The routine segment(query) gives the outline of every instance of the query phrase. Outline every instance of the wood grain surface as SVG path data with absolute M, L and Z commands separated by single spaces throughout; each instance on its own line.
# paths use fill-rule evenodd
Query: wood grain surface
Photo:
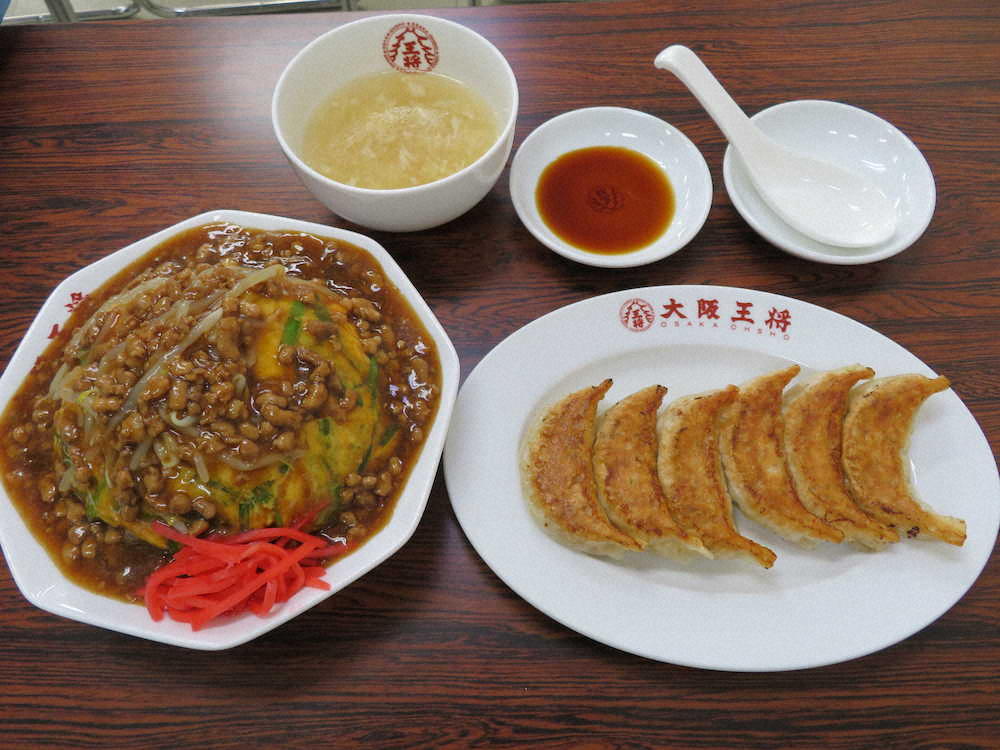
M 519 224 L 509 198 L 507 172 L 479 206 L 442 228 L 408 235 L 368 232 L 391 251 L 452 335 L 465 375 L 503 338 L 544 313 L 593 295 L 653 284 L 724 284 L 789 295 L 843 313 L 889 336 L 951 380 L 996 450 L 1000 442 L 1000 9 L 994 0 L 700 0 L 696 3 L 639 0 L 427 11 L 462 22 L 494 41 L 519 77 L 521 103 L 515 145 L 544 120 L 569 109 L 598 105 L 628 106 L 662 117 L 684 131 L 705 154 L 716 187 L 705 228 L 688 247 L 665 261 L 638 269 L 609 271 L 576 265 L 546 250 Z M 413 540 L 390 560 L 321 605 L 251 644 L 220 653 L 188 652 L 54 617 L 30 606 L 0 565 L 0 747 L 244 747 L 819 748 L 996 748 L 1000 746 L 1000 562 L 995 553 L 970 592 L 937 622 L 891 648 L 847 663 L 799 672 L 748 674 L 702 671 L 645 660 L 593 642 L 540 614 L 505 586 L 479 558 L 458 527 L 440 474 Z M 230 207 L 350 227 L 309 196 L 285 162 L 270 127 L 270 92 L 284 64 L 315 35 L 356 16 L 328 13 L 0 29 L 0 366 L 8 361 L 35 312 L 58 281 L 76 269 L 161 228 L 206 210 Z M 722 182 L 723 137 L 675 78 L 652 67 L 654 54 L 671 42 L 698 50 L 749 114 L 783 100 L 810 98 L 845 101 L 879 114 L 908 134 L 928 158 L 937 182 L 937 209 L 927 233 L 902 255 L 873 265 L 832 267 L 793 258 L 761 240 L 735 212 Z

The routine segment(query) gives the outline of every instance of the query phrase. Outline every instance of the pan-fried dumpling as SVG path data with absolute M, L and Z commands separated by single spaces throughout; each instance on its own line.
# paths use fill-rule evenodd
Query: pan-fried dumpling
M 680 528 L 672 517 L 657 476 L 657 411 L 668 388 L 660 385 L 653 385 L 632 394 L 611 407 L 600 420 L 594 447 L 594 462 L 599 501 L 612 522 L 639 543 L 660 554 L 671 557 L 688 555 L 692 552 L 711 556 L 699 539 Z
M 626 550 L 639 550 L 642 546 L 612 524 L 599 504 L 594 474 L 593 454 L 596 412 L 599 403 L 613 383 L 610 378 L 597 385 L 580 390 L 568 395 L 547 410 L 527 437 L 522 462 L 522 477 L 530 509 L 546 531 L 562 543 L 590 554 L 618 557 Z
M 787 470 L 783 442 L 784 427 L 781 412 L 781 403 L 784 387 L 801 370 L 796 364 L 784 369 L 758 377 L 741 386 L 733 406 L 725 411 L 721 431 L 721 454 L 724 471 L 732 499 L 747 516 L 785 538 L 798 543 L 806 543 L 818 540 L 837 543 L 844 539 L 843 533 L 811 513 L 801 502 Z
M 717 557 L 746 557 L 766 568 L 773 566 L 776 556 L 773 551 L 738 533 L 732 515 L 732 504 L 725 485 L 719 451 L 719 434 L 720 416 L 737 398 L 738 390 L 734 385 L 723 389 L 680 398 L 669 405 L 658 419 L 659 436 L 658 474 L 674 520 L 688 533 L 697 535 L 705 546 Z
M 951 386 L 946 377 L 928 378 L 914 373 L 877 379 L 855 389 L 851 396 L 844 424 L 843 445 L 843 459 L 848 485 L 852 496 L 862 509 L 883 523 L 891 524 L 911 538 L 926 535 L 957 546 L 964 544 L 966 533 L 964 520 L 938 514 L 918 499 L 911 484 L 906 458 L 910 432 L 916 412 L 928 397 Z
M 872 378 L 875 372 L 869 367 L 855 365 L 821 373 L 804 384 L 788 390 L 783 408 L 785 426 L 784 443 L 788 469 L 802 504 L 812 512 L 844 533 L 846 539 L 866 548 L 878 549 L 899 539 L 896 530 L 870 517 L 855 504 L 846 487 L 842 457 L 843 424 L 850 389 L 859 381 Z

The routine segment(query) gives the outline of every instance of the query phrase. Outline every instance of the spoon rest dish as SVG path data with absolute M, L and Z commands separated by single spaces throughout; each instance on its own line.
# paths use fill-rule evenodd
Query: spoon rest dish
M 798 232 L 777 216 L 761 198 L 737 152 L 728 146 L 723 161 L 723 179 L 733 205 L 750 226 L 768 242 L 793 255 L 818 262 L 847 265 L 875 262 L 902 252 L 920 237 L 930 222 L 936 203 L 935 182 L 929 165 L 919 150 L 906 135 L 888 122 L 865 110 L 837 102 L 813 100 L 801 100 L 774 105 L 750 118 L 767 136 L 790 149 L 809 152 L 820 158 L 863 174 L 893 201 L 898 209 L 896 233 L 883 243 L 863 248 L 843 248 L 819 242 Z
M 692 93 L 738 153 L 759 195 L 778 216 L 793 228 L 818 242 L 849 248 L 867 248 L 887 241 L 894 235 L 897 220 L 894 202 L 862 173 L 817 156 L 809 149 L 797 151 L 774 140 L 753 123 L 696 53 L 684 46 L 675 44 L 664 49 L 654 60 L 655 66 L 673 73 Z

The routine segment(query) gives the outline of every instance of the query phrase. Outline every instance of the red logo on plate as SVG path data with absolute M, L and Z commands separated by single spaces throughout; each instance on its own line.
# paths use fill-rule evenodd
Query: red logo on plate
M 626 301 L 619 310 L 619 319 L 623 326 L 630 331 L 637 332 L 645 331 L 652 327 L 655 319 L 654 309 L 650 303 L 640 298 L 633 298 Z
M 439 52 L 436 40 L 424 26 L 414 22 L 405 22 L 394 25 L 385 36 L 383 42 L 383 53 L 388 63 L 394 68 L 403 72 L 429 72 L 435 68 L 439 59 Z

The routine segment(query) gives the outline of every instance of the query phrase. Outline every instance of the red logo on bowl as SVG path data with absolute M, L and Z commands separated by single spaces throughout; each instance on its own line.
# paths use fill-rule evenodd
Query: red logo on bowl
M 436 40 L 424 26 L 414 22 L 402 22 L 392 27 L 385 36 L 383 42 L 383 53 L 388 63 L 394 68 L 403 72 L 429 72 L 435 68 L 439 59 L 439 52 Z
M 655 320 L 655 313 L 651 304 L 640 298 L 633 298 L 626 301 L 619 310 L 619 319 L 623 326 L 630 331 L 637 332 L 645 331 L 652 327 Z

